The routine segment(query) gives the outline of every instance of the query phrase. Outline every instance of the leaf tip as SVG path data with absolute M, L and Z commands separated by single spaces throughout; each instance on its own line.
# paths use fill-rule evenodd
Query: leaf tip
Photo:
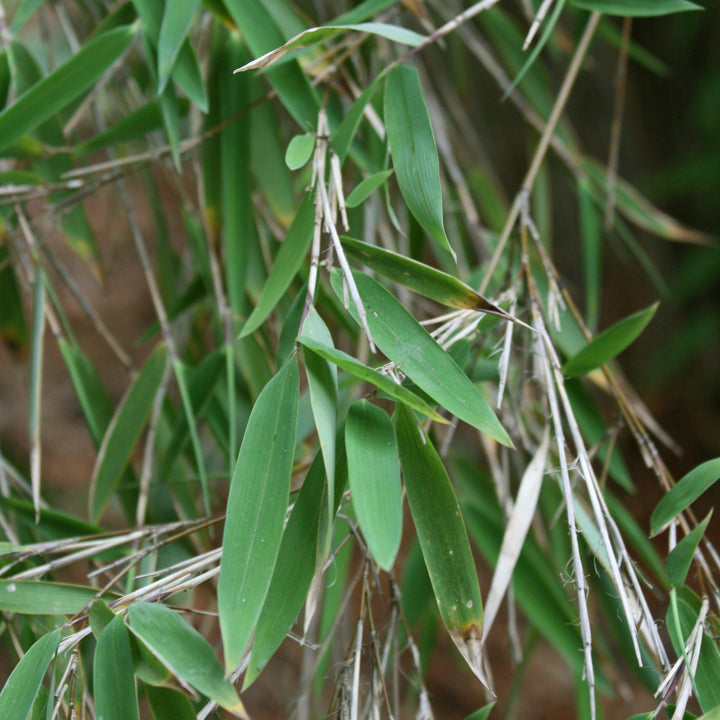
M 495 698 L 495 695 L 489 675 L 486 671 L 483 651 L 482 634 L 482 625 L 474 623 L 466 627 L 450 629 L 450 634 L 453 641 L 470 668 L 478 679 Z

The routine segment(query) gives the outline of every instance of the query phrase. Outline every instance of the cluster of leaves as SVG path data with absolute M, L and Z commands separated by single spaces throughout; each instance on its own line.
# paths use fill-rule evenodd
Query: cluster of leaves
M 672 701 L 680 718 L 692 693 L 708 718 L 720 708 L 720 652 L 715 641 L 718 557 L 689 507 L 720 476 L 720 460 L 707 461 L 675 485 L 654 442 L 669 442 L 614 361 L 651 322 L 656 304 L 597 333 L 604 231 L 623 242 L 644 261 L 633 226 L 673 241 L 707 242 L 707 238 L 663 214 L 617 174 L 616 158 L 606 165 L 585 155 L 563 111 L 596 31 L 626 59 L 646 57 L 603 14 L 629 18 L 697 9 L 687 0 L 551 0 L 469 5 L 364 0 L 318 27 L 290 3 L 266 0 L 78 2 L 69 7 L 22 0 L 4 37 L 0 62 L 0 149 L 3 165 L 1 272 L 2 337 L 31 351 L 28 474 L 0 456 L 0 521 L 3 534 L 0 594 L 3 634 L 19 660 L 0 694 L 0 717 L 51 718 L 63 715 L 132 720 L 146 707 L 155 720 L 209 717 L 219 709 L 247 718 L 235 681 L 251 686 L 286 637 L 301 637 L 304 676 L 295 697 L 298 716 L 399 717 L 405 704 L 432 718 L 416 631 L 432 632 L 438 615 L 473 674 L 490 690 L 493 659 L 485 644 L 503 600 L 510 604 L 510 635 L 520 656 L 541 635 L 562 655 L 583 694 L 577 715 L 596 717 L 596 687 L 610 691 L 614 676 L 611 640 L 650 690 L 662 693 L 656 712 Z M 115 187 L 158 319 L 142 338 L 154 346 L 138 369 L 41 236 L 49 217 L 92 272 L 102 276 L 101 255 L 80 200 L 108 182 Z M 491 165 L 462 150 L 455 128 L 468 128 L 460 96 L 426 54 L 441 41 L 482 65 L 540 138 L 515 200 L 506 204 Z M 42 425 L 43 348 L 48 328 L 60 349 L 97 453 L 89 488 L 88 521 L 53 509 L 43 500 Z M 577 189 L 586 286 L 584 319 L 559 280 L 548 234 L 546 155 L 552 148 Z M 670 528 L 672 549 L 665 564 L 617 497 L 634 485 L 616 443 L 627 431 L 668 493 L 653 514 L 652 533 Z M 169 172 L 182 201 L 186 245 L 179 252 L 159 227 L 152 253 L 127 190 L 140 177 L 157 197 L 157 177 Z M 55 288 L 66 283 L 128 373 L 127 392 L 114 407 L 98 370 L 80 345 Z M 57 14 L 67 55 L 46 71 L 28 46 L 32 25 Z M 667 591 L 670 648 L 666 648 L 649 608 L 636 558 L 656 588 Z M 567 72 L 555 97 L 539 54 L 547 46 L 566 60 Z M 484 609 L 472 546 L 495 568 Z M 91 561 L 86 585 L 63 584 L 63 568 Z M 558 38 L 564 22 L 583 25 L 570 54 Z M 598 407 L 601 393 L 613 399 L 620 422 L 608 423 Z M 685 583 L 695 561 L 706 593 L 701 599 Z M 181 615 L 209 610 L 202 634 Z M 111 507 L 123 513 L 123 529 L 110 530 Z M 343 660 L 325 688 L 330 657 Z M 355 628 L 350 641 L 337 631 L 343 620 Z M 413 529 L 403 532 L 405 496 Z M 219 631 L 223 662 L 209 642 Z M 593 634 L 591 620 L 612 632 Z M 527 623 L 517 627 L 516 604 Z

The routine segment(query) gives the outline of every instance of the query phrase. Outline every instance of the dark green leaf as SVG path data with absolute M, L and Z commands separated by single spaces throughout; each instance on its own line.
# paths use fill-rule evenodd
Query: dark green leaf
M 298 209 L 297 213 L 274 263 L 257 304 L 242 330 L 241 337 L 245 337 L 256 330 L 263 323 L 277 303 L 287 290 L 294 277 L 297 273 L 307 252 L 311 241 L 315 214 L 315 210 L 311 195 L 307 195 Z
M 159 388 L 165 368 L 167 357 L 167 352 L 164 346 L 159 346 L 151 355 L 140 373 L 135 379 L 121 401 L 107 429 L 100 448 L 91 480 L 90 499 L 90 513 L 93 520 L 97 521 L 115 490 L 125 469 L 129 463 L 136 444 L 149 417 L 153 402 Z
M 703 521 L 682 539 L 669 554 L 667 561 L 667 572 L 670 583 L 677 588 L 684 584 L 694 556 L 696 549 L 706 530 L 712 514 L 711 510 Z
M 659 502 L 652 514 L 650 523 L 652 536 L 659 533 L 670 521 L 687 508 L 720 478 L 720 457 L 705 462 L 695 468 L 683 477 Z
M 373 339 L 382 352 L 395 363 L 399 371 L 406 375 L 437 402 L 459 418 L 483 431 L 502 444 L 512 446 L 510 439 L 484 397 L 455 362 L 404 307 L 384 288 L 365 274 L 355 272 L 354 277 L 367 313 L 367 319 Z
M 94 695 L 96 716 L 104 720 L 136 720 L 139 716 L 129 636 L 122 617 L 117 615 L 105 628 L 98 639 L 94 655 Z
M 483 617 L 482 603 L 477 575 L 465 528 L 455 494 L 446 471 L 438 454 L 410 411 L 402 405 L 398 405 L 396 415 L 397 443 L 409 504 L 441 617 L 457 647 L 477 677 L 488 687 L 483 667 L 481 638 Z
M 238 664 L 260 613 L 267 593 L 280 544 L 288 501 L 296 434 L 299 386 L 297 359 L 292 359 L 262 390 L 251 413 L 233 475 L 228 501 L 218 588 L 218 609 L 225 654 L 225 664 L 228 672 Z
M 196 720 L 197 716 L 192 704 L 188 698 L 178 692 L 165 688 L 160 687 L 146 686 L 145 693 L 149 701 L 154 720 Z
M 582 376 L 608 362 L 613 359 L 629 346 L 643 331 L 654 315 L 659 303 L 655 303 L 647 308 L 637 312 L 621 320 L 595 337 L 563 366 L 563 373 L 575 377 Z
M 391 422 L 385 411 L 362 399 L 351 406 L 346 422 L 346 448 L 348 464 L 348 474 L 354 508 L 369 551 L 380 567 L 388 571 L 393 567 L 400 544 L 402 529 L 402 501 L 397 446 Z
M 384 100 L 386 131 L 392 154 L 393 163 L 399 187 L 408 208 L 423 228 L 438 244 L 455 258 L 455 253 L 451 247 L 444 228 L 438 156 L 429 115 L 424 100 L 417 70 L 408 66 L 399 66 L 391 72 L 386 83 Z
M 357 186 L 353 190 L 347 197 L 345 201 L 346 206 L 352 208 L 356 207 L 364 202 L 376 189 L 382 185 L 393 172 L 392 170 L 386 170 L 374 174 L 366 178 Z
M 0 717 L 15 720 L 27 720 L 30 716 L 35 698 L 40 690 L 43 679 L 50 663 L 57 650 L 60 639 L 60 631 L 56 630 L 41 637 L 27 652 L 15 667 L 5 683 L 0 694 Z
M 170 77 L 171 71 L 189 31 L 195 12 L 201 0 L 173 0 L 164 4 L 165 6 L 157 44 L 158 63 L 159 93 L 163 91 Z
M 171 610 L 161 605 L 142 602 L 137 602 L 129 607 L 127 618 L 128 626 L 132 632 L 158 660 L 180 678 L 188 683 L 198 691 L 238 717 L 247 718 L 247 714 L 233 686 L 224 676 L 222 667 L 208 642 L 192 627 Z

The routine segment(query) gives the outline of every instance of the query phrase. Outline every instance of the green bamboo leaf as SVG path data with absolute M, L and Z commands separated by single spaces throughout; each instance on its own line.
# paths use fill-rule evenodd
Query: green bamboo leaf
M 380 247 L 371 245 L 343 235 L 342 244 L 348 255 L 386 277 L 399 283 L 422 295 L 447 306 L 462 309 L 473 309 L 514 320 L 510 315 L 455 277 L 417 261 Z
M 142 370 L 126 392 L 118 407 L 105 433 L 98 455 L 91 480 L 90 495 L 90 516 L 97 521 L 118 485 L 121 477 L 130 462 L 133 450 L 148 419 L 155 396 L 160 386 L 167 359 L 167 352 L 164 346 L 159 346 L 150 356 Z
M 388 572 L 393 567 L 400 543 L 402 531 L 402 501 L 397 446 L 392 425 L 385 411 L 362 399 L 350 407 L 346 422 L 346 447 L 348 463 L 348 473 L 353 505 L 370 553 L 379 565 Z
M 597 11 L 605 14 L 632 17 L 644 17 L 657 16 L 691 10 L 702 10 L 702 6 L 687 0 L 571 0 L 571 4 L 584 9 Z
M 30 132 L 78 97 L 96 82 L 129 47 L 136 33 L 136 25 L 131 25 L 111 30 L 88 41 L 73 57 L 27 91 L 13 104 L 0 113 L 0 152 L 21 136 Z
M 225 654 L 225 664 L 228 671 L 237 666 L 260 613 L 271 579 L 280 544 L 288 501 L 297 426 L 299 386 L 297 361 L 295 357 L 276 374 L 262 390 L 251 412 L 232 479 L 228 501 L 218 588 L 218 609 Z
M 332 25 L 310 28 L 303 31 L 281 46 L 267 52 L 263 55 L 235 70 L 235 72 L 241 72 L 269 67 L 291 51 L 305 48 L 345 32 L 352 31 L 377 35 L 395 42 L 415 47 L 425 41 L 425 37 L 403 27 L 382 23 L 371 22 L 349 25 Z
M 365 365 L 351 356 L 332 347 L 324 345 L 302 334 L 298 339 L 301 344 L 327 360 L 335 364 L 339 368 L 364 381 L 372 384 L 392 398 L 405 404 L 415 410 L 430 418 L 435 422 L 444 423 L 448 422 L 421 398 L 404 386 L 399 385 L 386 375 Z
M 386 131 L 398 184 L 402 195 L 410 211 L 426 232 L 455 259 L 456 255 L 449 242 L 444 227 L 438 156 L 429 115 L 424 100 L 417 69 L 407 66 L 399 66 L 391 72 L 386 82 L 384 100 Z
M 697 718 L 697 720 L 720 720 L 720 705 Z M 651 717 L 655 713 L 650 713 Z
M 708 712 L 720 705 L 720 684 L 716 681 L 720 675 L 720 651 L 714 637 L 706 629 L 702 642 L 697 668 L 694 677 L 694 687 L 697 691 L 697 700 L 703 712 Z M 687 639 L 696 623 L 699 613 L 700 601 L 687 587 L 676 591 L 677 595 L 677 605 L 680 628 L 676 622 L 672 608 L 668 609 L 666 620 L 668 631 L 676 653 L 682 655 L 684 648 L 679 648 L 677 640 L 679 634 L 683 639 Z
M 180 678 L 188 683 L 200 693 L 213 700 L 237 717 L 248 718 L 246 711 L 231 682 L 225 679 L 222 667 L 209 643 L 191 626 L 170 609 L 161 605 L 142 602 L 136 602 L 130 606 L 127 616 L 128 627 L 138 640 L 159 660 Z
M 139 716 L 129 636 L 122 617 L 117 615 L 105 628 L 98 639 L 93 659 L 94 679 L 94 695 L 96 716 L 105 720 L 136 720 Z
M 362 203 L 393 174 L 393 170 L 386 170 L 371 175 L 358 184 L 348 196 L 345 200 L 345 206 L 352 208 L 357 207 Z
M 593 202 L 592 196 L 586 179 L 582 178 L 577 183 L 577 193 L 579 205 L 579 215 L 585 285 L 586 323 L 593 331 L 597 326 L 600 304 L 603 250 L 604 246 L 601 220 Z
M 307 194 L 298 209 L 295 218 L 279 251 L 257 304 L 250 315 L 239 337 L 244 337 L 255 331 L 265 320 L 286 291 L 300 268 L 311 242 L 314 223 L 315 211 L 312 196 Z
M 467 535 L 455 494 L 446 471 L 438 454 L 410 411 L 402 405 L 398 405 L 396 413 L 396 433 L 400 459 L 409 505 L 442 620 L 461 654 L 480 681 L 490 687 L 483 668 L 482 647 L 481 643 L 483 615 L 479 585 Z
M 674 241 L 701 244 L 714 244 L 714 239 L 704 233 L 687 227 L 657 208 L 633 186 L 622 178 L 616 177 L 613 186 L 617 211 L 638 227 L 646 230 L 658 236 Z M 597 203 L 603 205 L 608 191 L 608 179 L 607 170 L 593 160 L 587 158 L 581 161 L 581 167 L 591 181 L 591 191 Z
M 94 635 L 97 640 L 107 626 L 116 616 L 104 600 L 98 599 L 93 602 L 88 615 L 88 621 Z
M 327 511 L 321 522 L 322 541 L 320 550 L 324 556 L 330 542 L 332 529 L 331 516 L 335 501 L 335 460 L 336 450 L 335 445 L 337 421 L 338 387 L 336 366 L 324 358 L 306 349 L 304 358 L 313 415 L 323 456 L 326 473 L 328 494 Z M 311 306 L 303 324 L 303 334 L 327 346 L 332 346 L 332 337 L 328 329 L 315 309 Z
M 162 127 L 162 117 L 158 101 L 154 101 L 144 105 L 118 120 L 114 125 L 104 132 L 98 134 L 86 141 L 76 146 L 73 152 L 74 158 L 81 158 L 100 149 L 140 138 Z M 190 105 L 186 101 L 180 104 L 181 116 L 185 116 Z
M 512 442 L 482 394 L 454 361 L 402 305 L 387 290 L 365 274 L 355 272 L 354 277 L 367 314 L 367 319 L 373 339 L 382 352 L 408 377 L 437 402 L 459 418 L 481 430 L 502 444 L 512 447 Z M 339 290 L 337 273 L 332 277 L 337 294 Z
M 380 73 L 355 101 L 337 129 L 332 135 L 331 142 L 341 164 L 343 163 L 363 116 L 365 109 L 376 93 L 390 68 L 387 68 Z
M 159 33 L 157 50 L 158 54 L 158 76 L 159 82 L 158 93 L 162 92 L 170 77 L 171 71 L 182 46 L 186 39 L 200 0 L 173 0 L 173 2 L 165 3 L 163 17 Z
M 472 713 L 464 720 L 487 720 L 491 711 L 495 705 L 495 701 L 486 705 Z
M 43 679 L 52 659 L 56 652 L 60 641 L 60 631 L 56 630 L 45 635 L 35 642 L 15 667 L 5 683 L 0 696 L 0 717 L 15 720 L 26 720 L 30 717 L 35 699 L 41 687 Z
M 304 166 L 310 159 L 313 153 L 315 145 L 315 136 L 311 133 L 306 133 L 302 135 L 297 135 L 293 137 L 288 145 L 285 156 L 285 160 L 287 167 L 291 170 L 297 170 Z
M 73 615 L 79 612 L 98 595 L 97 589 L 81 586 L 39 581 L 15 580 L 0 580 L 0 610 L 7 612 L 34 615 Z
M 319 104 L 314 90 L 308 79 L 294 60 L 267 71 L 265 76 L 276 91 L 281 102 L 303 131 L 316 126 Z M 225 5 L 234 22 L 240 30 L 245 41 L 253 54 L 257 57 L 282 45 L 286 41 L 275 21 L 262 3 L 243 0 L 225 0 Z
M 667 570 L 668 578 L 673 587 L 678 588 L 684 584 L 692 562 L 695 551 L 705 532 L 712 514 L 712 509 L 707 515 L 704 520 L 681 540 L 670 553 L 667 560 Z
M 196 720 L 197 716 L 192 704 L 188 698 L 181 694 L 175 691 L 160 687 L 146 686 L 145 693 L 148 699 L 154 720 Z
M 252 684 L 286 636 L 296 619 L 307 596 L 315 571 L 322 509 L 328 504 L 325 495 L 325 472 L 322 453 L 318 452 L 306 476 L 283 535 L 277 561 L 265 603 L 260 614 L 254 636 L 251 656 L 244 679 L 243 691 Z
M 15 12 L 10 28 L 11 34 L 16 34 L 35 12 L 46 0 L 22 0 L 22 1 Z
M 705 462 L 695 468 L 683 477 L 660 501 L 651 515 L 650 525 L 651 535 L 656 535 L 672 520 L 687 508 L 720 478 L 720 457 Z
M 573 356 L 563 367 L 563 373 L 573 377 L 578 377 L 588 373 L 613 359 L 629 346 L 642 332 L 655 314 L 659 303 L 654 304 L 623 319 L 599 334 Z

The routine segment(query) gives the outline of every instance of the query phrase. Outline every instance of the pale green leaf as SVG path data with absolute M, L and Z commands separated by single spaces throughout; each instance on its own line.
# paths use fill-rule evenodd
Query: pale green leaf
M 297 135 L 293 137 L 288 145 L 285 156 L 285 160 L 287 167 L 291 170 L 296 170 L 301 168 L 309 161 L 312 156 L 315 145 L 315 136 L 311 133 L 306 133 L 302 135 Z
M 117 615 L 105 628 L 98 639 L 93 659 L 94 679 L 94 695 L 96 716 L 105 720 L 135 720 L 139 717 L 138 712 L 137 698 L 129 636 L 122 617 Z
M 228 501 L 218 588 L 218 609 L 227 670 L 231 670 L 239 663 L 261 610 L 271 579 L 280 544 L 288 501 L 296 435 L 299 387 L 297 359 L 293 359 L 279 371 L 262 390 L 251 412 L 232 479 Z
M 73 615 L 79 612 L 98 595 L 97 589 L 81 586 L 41 581 L 19 580 L 0 580 L 0 610 L 7 612 L 34 615 Z
M 483 668 L 481 637 L 483 618 L 482 603 L 477 575 L 467 535 L 456 497 L 446 471 L 438 454 L 410 411 L 402 405 L 398 405 L 395 418 L 398 449 L 409 505 L 441 617 L 459 651 L 480 681 L 489 687 Z
M 382 23 L 370 22 L 351 25 L 333 25 L 310 28 L 300 33 L 283 45 L 272 50 L 235 70 L 235 72 L 240 72 L 268 67 L 278 61 L 290 51 L 308 47 L 345 32 L 352 31 L 374 34 L 399 43 L 411 46 L 418 46 L 427 38 L 403 27 Z
M 40 81 L 19 97 L 17 101 L 0 113 L 0 150 L 4 150 L 22 135 L 29 133 L 60 110 L 68 105 L 95 83 L 127 49 L 135 36 L 136 29 L 134 25 L 114 29 L 93 38 L 65 63 Z
M 41 687 L 43 679 L 50 663 L 57 650 L 60 639 L 60 631 L 56 630 L 45 635 L 35 642 L 15 667 L 6 681 L 0 693 L 0 717 L 15 720 L 27 720 L 30 716 L 35 699 Z
M 643 331 L 654 315 L 659 303 L 655 303 L 647 308 L 637 312 L 623 319 L 599 334 L 573 356 L 563 367 L 563 372 L 567 375 L 574 377 L 582 376 L 597 368 L 613 359 L 629 346 Z
M 391 71 L 385 86 L 384 109 L 387 137 L 391 149 L 393 164 L 401 193 L 410 211 L 426 232 L 445 250 L 455 258 L 455 253 L 450 245 L 444 227 L 438 156 L 433 131 L 423 96 L 417 69 L 407 66 L 400 66 Z
M 402 500 L 397 446 L 391 422 L 385 411 L 362 399 L 351 406 L 348 413 L 345 432 L 349 482 L 355 511 L 369 551 L 380 567 L 388 571 L 392 568 L 399 548 L 402 531 Z
M 610 15 L 616 15 L 630 17 L 644 17 L 665 15 L 683 11 L 704 9 L 699 4 L 685 0 L 571 0 L 571 4 L 584 9 L 597 11 Z
M 669 522 L 686 509 L 720 478 L 720 457 L 705 462 L 696 467 L 683 477 L 660 501 L 653 512 L 650 519 L 651 534 L 655 535 L 661 531 Z
M 373 339 L 380 350 L 396 364 L 397 368 L 442 406 L 462 420 L 476 427 L 504 445 L 512 446 L 512 442 L 482 394 L 462 370 L 418 322 L 387 290 L 365 274 L 355 272 L 354 277 L 367 314 L 367 319 Z M 340 292 L 336 274 L 333 278 L 336 292 Z
M 191 626 L 170 609 L 159 604 L 136 602 L 128 609 L 127 620 L 128 627 L 137 638 L 158 660 L 180 678 L 188 683 L 200 693 L 213 700 L 237 717 L 246 718 L 248 717 L 233 685 L 225 679 L 222 667 L 209 643 Z

